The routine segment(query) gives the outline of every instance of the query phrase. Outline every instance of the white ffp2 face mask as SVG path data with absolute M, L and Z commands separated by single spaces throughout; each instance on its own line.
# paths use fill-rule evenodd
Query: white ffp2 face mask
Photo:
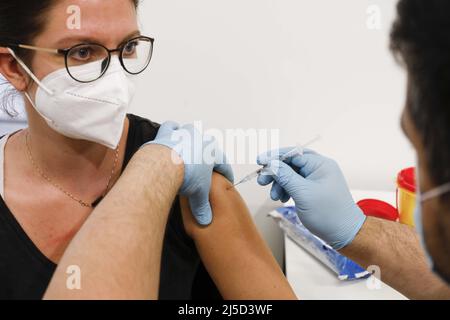
M 25 92 L 26 97 L 51 128 L 63 135 L 70 138 L 90 141 L 101 144 L 109 148 L 114 149 L 118 146 L 123 130 L 126 114 L 135 92 L 135 85 L 131 78 L 122 67 L 117 57 L 113 57 L 108 70 L 102 77 L 93 82 L 87 83 L 81 83 L 71 78 L 66 69 L 60 69 L 48 75 L 39 81 L 36 77 L 14 52 L 9 50 L 19 63 L 38 85 L 34 103 L 29 94 Z M 101 61 L 82 65 L 71 71 L 71 74 L 81 76 L 85 79 L 89 74 L 98 75 L 101 67 Z

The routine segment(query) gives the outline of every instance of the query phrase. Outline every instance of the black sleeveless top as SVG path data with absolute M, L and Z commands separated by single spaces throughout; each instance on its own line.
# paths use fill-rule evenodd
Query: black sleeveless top
M 27 235 L 6 205 L 2 197 L 0 195 L 0 299 L 38 299 L 42 298 L 56 268 L 55 264 L 42 254 Z M 219 294 L 202 264 L 193 241 L 185 232 L 178 197 L 174 202 L 167 224 L 163 246 L 159 294 L 160 299 L 221 299 Z M 143 143 L 154 139 L 160 125 L 135 115 L 127 114 L 130 123 L 123 166 L 122 170 L 126 167 L 130 159 Z

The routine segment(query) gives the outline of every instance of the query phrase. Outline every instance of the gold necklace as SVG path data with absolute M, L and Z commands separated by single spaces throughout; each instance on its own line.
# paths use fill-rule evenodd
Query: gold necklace
M 103 194 L 90 204 L 81 200 L 76 197 L 71 193 L 62 188 L 59 184 L 55 183 L 49 176 L 44 173 L 34 160 L 31 151 L 28 141 L 28 136 L 30 135 L 26 131 L 25 141 L 28 153 L 29 158 L 32 164 L 35 169 L 44 179 L 62 192 L 73 200 L 77 202 L 84 207 L 95 208 L 100 202 L 104 197 L 109 189 L 112 179 L 113 178 L 118 161 L 119 155 L 119 145 L 115 151 L 115 158 L 113 167 L 105 190 Z

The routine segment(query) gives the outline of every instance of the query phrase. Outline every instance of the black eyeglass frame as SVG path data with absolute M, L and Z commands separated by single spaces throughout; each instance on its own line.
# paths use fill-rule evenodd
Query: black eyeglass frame
M 146 36 L 138 36 L 125 41 L 118 48 L 114 49 L 109 49 L 103 45 L 96 43 L 82 43 L 78 44 L 66 49 L 57 49 L 38 47 L 29 45 L 21 44 L 12 44 L 0 45 L 6 47 L 10 47 L 11 49 L 18 48 L 30 50 L 40 51 L 62 55 L 64 55 L 65 65 L 67 71 L 70 77 L 76 81 L 82 83 L 90 83 L 95 81 L 101 78 L 106 72 L 110 64 L 113 52 L 119 52 L 119 60 L 122 66 L 126 72 L 130 74 L 135 75 L 139 74 L 146 70 L 151 61 L 152 57 L 153 57 L 154 39 Z M 69 53 L 77 47 L 87 46 L 89 45 L 95 45 L 104 48 L 108 53 L 108 62 L 104 69 L 99 76 L 95 79 L 87 81 L 82 81 L 73 77 L 69 70 L 68 59 Z M 146 64 L 141 71 L 137 72 L 132 72 L 127 69 L 123 61 L 123 51 L 128 43 L 132 42 L 138 40 L 142 40 L 150 42 L 151 46 L 149 54 L 149 58 Z

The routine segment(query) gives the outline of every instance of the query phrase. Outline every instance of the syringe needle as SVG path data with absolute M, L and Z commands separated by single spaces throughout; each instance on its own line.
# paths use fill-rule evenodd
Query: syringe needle
M 234 188 L 238 185 L 239 185 L 243 183 L 251 180 L 255 177 L 256 177 L 261 173 L 264 168 L 261 168 L 249 174 L 239 181 L 233 185 L 227 188 L 227 190 Z
M 233 189 L 234 188 L 244 182 L 242 180 L 228 187 L 227 190 Z
M 284 161 L 291 157 L 295 156 L 296 155 L 302 155 L 304 151 L 304 149 L 322 138 L 319 134 L 316 137 L 301 146 L 299 145 L 283 155 L 283 156 L 279 157 L 279 161 Z M 263 171 L 266 166 L 263 167 L 251 173 L 246 176 L 241 180 L 233 185 L 227 188 L 227 190 L 229 190 L 241 184 L 251 180 L 256 177 Z

